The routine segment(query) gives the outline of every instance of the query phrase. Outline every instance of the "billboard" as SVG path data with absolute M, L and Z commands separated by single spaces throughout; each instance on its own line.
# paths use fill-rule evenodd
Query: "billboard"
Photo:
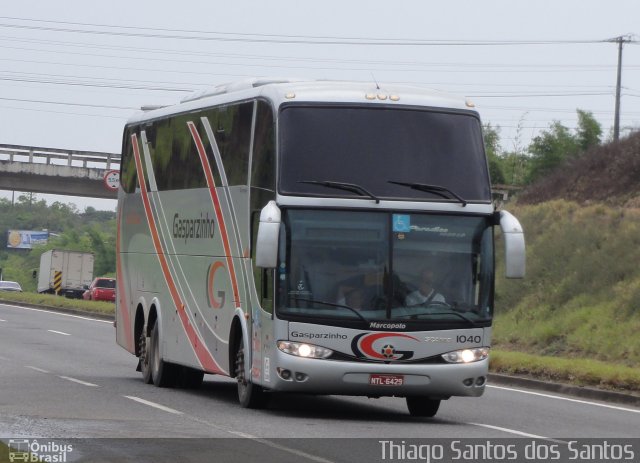
M 10 230 L 8 230 L 7 247 L 13 249 L 30 249 L 35 245 L 47 244 L 49 236 L 49 231 Z

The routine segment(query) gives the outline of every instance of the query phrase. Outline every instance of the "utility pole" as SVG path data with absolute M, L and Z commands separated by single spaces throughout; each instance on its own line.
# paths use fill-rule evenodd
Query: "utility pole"
M 610 42 L 614 42 L 618 43 L 618 55 L 617 72 L 616 91 L 615 104 L 614 127 L 614 131 L 613 135 L 614 141 L 619 141 L 620 125 L 620 111 L 621 89 L 622 65 L 622 52 L 624 43 L 629 43 L 633 41 L 631 35 L 627 35 L 625 36 L 621 36 L 608 40 Z

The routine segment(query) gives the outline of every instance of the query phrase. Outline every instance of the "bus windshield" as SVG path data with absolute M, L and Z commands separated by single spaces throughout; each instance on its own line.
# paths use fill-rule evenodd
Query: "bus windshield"
M 372 321 L 403 321 L 469 326 L 490 322 L 492 315 L 493 283 L 494 270 L 492 225 L 489 217 L 415 213 L 290 209 L 285 211 L 281 234 L 277 308 L 279 317 L 301 319 L 319 323 L 321 319 Z
M 291 195 L 349 197 L 362 196 L 362 192 L 336 187 L 339 183 L 355 185 L 377 197 L 426 201 L 444 201 L 441 194 L 408 187 L 416 184 L 442 186 L 453 193 L 443 196 L 452 201 L 457 196 L 467 201 L 490 202 L 491 198 L 489 179 L 481 132 L 481 124 L 474 112 L 451 112 L 395 107 L 358 107 L 339 105 L 309 106 L 288 105 L 283 107 L 279 120 L 280 134 L 280 175 L 279 190 L 281 194 Z M 334 185 L 327 189 L 327 182 Z

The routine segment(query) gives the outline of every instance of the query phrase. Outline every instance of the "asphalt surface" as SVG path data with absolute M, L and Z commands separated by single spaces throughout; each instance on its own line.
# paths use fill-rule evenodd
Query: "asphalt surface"
M 241 409 L 236 401 L 235 383 L 230 379 L 207 375 L 200 390 L 164 389 L 144 384 L 135 369 L 138 359 L 116 345 L 112 322 L 3 304 L 0 308 L 0 439 L 37 438 L 42 442 L 48 439 L 90 439 L 75 441 L 74 453 L 66 456 L 66 461 L 298 461 L 382 461 L 380 441 L 447 439 L 478 439 L 482 442 L 519 438 L 519 442 L 537 441 L 550 443 L 589 438 L 595 440 L 640 437 L 640 408 L 572 397 L 558 394 L 490 384 L 482 398 L 454 398 L 443 402 L 437 417 L 430 419 L 409 417 L 403 398 L 370 399 L 357 397 L 285 395 L 275 395 L 267 409 L 258 411 Z M 634 457 L 640 462 L 640 444 L 636 443 Z

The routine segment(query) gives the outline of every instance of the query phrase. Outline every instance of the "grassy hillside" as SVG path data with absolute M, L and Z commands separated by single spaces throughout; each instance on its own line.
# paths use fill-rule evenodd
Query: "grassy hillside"
M 519 205 L 508 207 L 522 222 L 527 240 L 527 276 L 525 280 L 506 280 L 498 275 L 497 286 L 495 339 L 494 346 L 500 349 L 513 350 L 540 355 L 601 360 L 610 363 L 637 368 L 640 364 L 640 242 L 640 209 L 619 206 L 583 205 L 563 200 L 556 200 L 533 205 Z

